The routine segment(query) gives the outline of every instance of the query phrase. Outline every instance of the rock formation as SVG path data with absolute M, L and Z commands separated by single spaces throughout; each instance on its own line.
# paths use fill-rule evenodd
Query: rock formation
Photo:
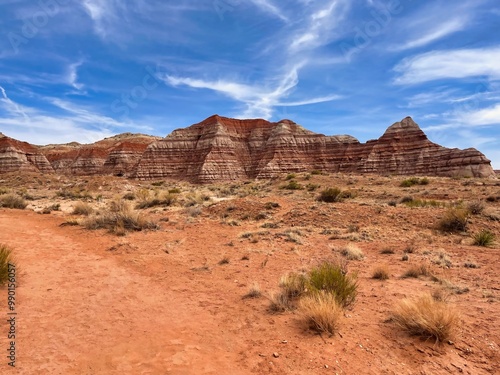
M 39 147 L 46 156 L 56 173 L 71 175 L 108 175 L 129 176 L 134 171 L 137 164 L 147 146 L 153 142 L 162 138 L 138 134 L 125 133 L 88 145 L 82 145 L 75 142 L 62 145 L 51 145 Z
M 39 171 L 43 173 L 55 172 L 47 159 L 36 147 L 25 142 L 21 142 L 3 135 L 0 132 L 0 172 L 4 173 L 8 172 L 25 171 Z
M 430 141 L 416 123 L 408 117 L 390 126 L 379 139 L 362 143 L 350 136 L 326 136 L 312 132 L 289 120 L 284 120 L 274 123 L 260 119 L 248 120 L 237 120 L 214 115 L 197 124 L 174 131 L 165 138 L 153 137 L 128 133 L 105 139 L 90 145 L 82 145 L 75 143 L 37 147 L 0 135 L 0 172 L 5 172 L 28 169 L 72 175 L 114 175 L 144 179 L 180 179 L 200 183 L 226 180 L 270 178 L 282 173 L 310 171 L 315 169 L 330 172 L 374 173 L 409 175 L 489 177 L 495 175 L 490 162 L 483 154 L 474 149 L 459 150 L 442 147 Z

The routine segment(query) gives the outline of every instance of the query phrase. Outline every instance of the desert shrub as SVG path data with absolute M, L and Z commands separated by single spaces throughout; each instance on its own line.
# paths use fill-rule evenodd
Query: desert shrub
M 475 202 L 471 202 L 467 205 L 467 209 L 469 213 L 473 215 L 477 215 L 481 214 L 484 210 L 485 209 L 485 205 L 483 202 L 479 201 L 473 201 Z
M 326 202 L 330 203 L 335 202 L 339 202 L 343 200 L 344 198 L 343 194 L 341 189 L 340 189 L 336 187 L 334 188 L 330 188 L 323 190 L 318 198 L 318 201 Z
M 158 225 L 156 223 L 147 220 L 137 212 L 133 210 L 124 202 L 125 204 L 116 202 L 116 206 L 111 208 L 107 211 L 101 213 L 87 218 L 83 223 L 84 227 L 89 230 L 106 229 L 111 233 L 122 235 L 127 231 L 140 231 L 145 229 L 149 229 L 153 230 L 158 229 Z
M 269 311 L 276 313 L 291 310 L 294 308 L 287 294 L 282 291 L 278 292 L 275 292 L 271 294 L 270 298 Z
M 431 274 L 429 266 L 427 264 L 421 263 L 423 264 L 414 265 L 410 266 L 410 268 L 401 276 L 404 278 L 417 278 L 421 276 L 428 276 Z
M 90 204 L 83 202 L 77 202 L 74 207 L 72 213 L 72 214 L 77 215 L 88 216 L 93 213 L 94 209 L 93 208 Z
M 414 199 L 404 202 L 404 204 L 408 207 L 414 208 L 419 207 L 443 207 L 445 203 L 434 200 L 429 200 Z
M 243 296 L 243 299 L 254 298 L 259 298 L 262 294 L 260 287 L 258 284 L 254 283 L 250 288 L 248 292 Z
M 347 307 L 353 304 L 356 298 L 358 285 L 357 282 L 357 276 L 346 272 L 345 268 L 340 265 L 329 262 L 324 262 L 309 271 L 307 287 L 312 292 L 323 291 L 331 294 L 335 296 L 335 299 L 340 306 Z
M 416 185 L 427 185 L 429 184 L 429 180 L 426 178 L 422 178 L 412 177 L 402 181 L 400 185 L 402 187 L 410 187 Z
M 0 197 L 0 207 L 3 207 L 13 209 L 25 209 L 27 205 L 26 201 L 21 197 L 17 195 L 13 194 L 7 194 Z
M 302 274 L 294 273 L 290 273 L 281 277 L 279 285 L 282 290 L 290 299 L 298 297 L 302 295 L 306 291 L 307 287 L 307 279 L 306 275 Z
M 488 196 L 486 199 L 486 201 L 492 203 L 496 202 L 500 200 L 500 196 Z
M 9 193 L 9 189 L 1 187 L 0 188 L 0 195 L 3 195 Z
M 389 270 L 387 266 L 378 266 L 376 267 L 375 267 L 372 273 L 372 278 L 375 279 L 382 280 L 386 280 L 390 278 L 390 274 Z
M 413 299 L 405 299 L 399 302 L 393 313 L 392 319 L 395 324 L 412 335 L 416 335 L 426 338 L 434 338 L 436 341 L 441 342 L 452 338 L 455 330 L 459 322 L 459 316 L 456 310 L 444 302 L 436 300 L 429 294 L 425 294 L 421 296 Z
M 12 252 L 10 248 L 3 244 L 0 244 L 0 286 L 1 286 L 7 283 L 9 279 L 9 264 L 15 264 L 13 261 L 12 256 Z
M 316 190 L 316 189 L 320 187 L 320 185 L 316 184 L 312 184 L 310 183 L 306 185 L 306 187 L 307 191 L 312 192 Z
M 152 198 L 148 197 L 139 201 L 136 205 L 136 209 L 144 209 L 159 206 L 170 206 L 175 203 L 177 199 L 176 195 L 168 193 L 169 194 L 161 194 L 156 197 Z M 195 206 L 193 205 L 186 205 L 186 207 Z
M 448 254 L 443 251 L 439 251 L 436 256 L 432 261 L 433 263 L 445 268 L 449 268 L 452 267 L 452 262 Z
M 397 205 L 397 201 L 393 200 L 392 200 L 388 202 L 388 205 L 392 207 L 396 207 Z
M 280 207 L 279 203 L 275 202 L 266 202 L 264 207 L 269 210 L 271 209 L 278 208 Z
M 394 254 L 395 254 L 395 253 L 394 249 L 390 248 L 385 248 L 381 250 L 380 253 L 385 255 Z
M 49 214 L 53 211 L 59 211 L 60 209 L 60 205 L 58 202 L 57 204 L 53 204 L 44 208 L 41 212 L 43 213 L 41 214 Z
M 155 187 L 159 187 L 164 185 L 165 181 L 157 181 L 150 184 Z
M 188 207 L 183 210 L 185 214 L 191 217 L 195 217 L 199 216 L 202 212 L 202 208 L 197 206 L 193 206 L 195 207 Z
M 351 243 L 349 243 L 341 250 L 341 254 L 350 260 L 361 260 L 364 258 L 364 254 L 362 250 L 357 246 Z
M 291 173 L 287 175 L 285 179 L 288 181 L 293 179 L 296 178 L 296 174 L 292 173 Z
M 482 230 L 474 235 L 473 238 L 473 245 L 478 246 L 487 247 L 492 245 L 495 240 L 495 234 L 488 230 Z
M 322 173 L 322 171 L 320 170 L 313 170 L 309 173 L 312 175 L 321 175 Z
M 135 194 L 131 192 L 127 193 L 122 197 L 125 200 L 135 200 L 136 198 Z
M 406 196 L 402 198 L 401 197 L 400 203 L 405 204 L 406 204 L 413 201 L 414 199 L 414 198 L 410 196 Z
M 177 188 L 173 188 L 168 190 L 169 194 L 179 194 L 181 193 L 181 189 Z
M 321 333 L 324 332 L 331 334 L 335 333 L 338 328 L 339 321 L 342 314 L 342 308 L 337 301 L 333 294 L 322 292 L 316 292 L 301 299 L 299 303 L 300 313 L 309 328 Z
M 282 189 L 291 190 L 301 190 L 305 188 L 295 180 L 291 180 L 287 183 L 289 184 L 284 185 L 281 187 Z
M 448 210 L 447 210 L 443 217 L 442 217 L 438 223 L 438 229 L 444 232 L 461 232 L 466 231 L 467 227 L 468 219 L 468 211 L 460 208 L 453 208 Z
M 226 256 L 225 256 L 217 263 L 220 265 L 225 265 L 230 263 L 230 258 Z

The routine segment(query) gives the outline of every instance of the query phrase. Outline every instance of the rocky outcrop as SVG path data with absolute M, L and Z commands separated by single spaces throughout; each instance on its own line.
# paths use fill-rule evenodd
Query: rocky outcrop
M 487 177 L 494 174 L 489 160 L 481 153 L 475 149 L 471 148 L 464 150 L 445 148 L 430 141 L 412 118 L 408 117 L 394 124 L 388 128 L 382 137 L 375 141 L 370 141 L 362 146 L 362 161 L 355 171 L 362 173 L 387 173 L 405 175 L 456 176 Z
M 476 149 L 461 150 L 444 148 L 431 142 L 413 120 L 409 117 L 389 127 L 381 138 L 363 144 L 351 136 L 326 136 L 309 131 L 289 120 L 273 123 L 262 120 L 234 120 L 215 115 L 190 127 L 176 130 L 166 138 L 152 144 L 145 151 L 134 176 L 140 179 L 177 178 L 198 182 L 205 182 L 246 178 L 270 178 L 285 172 L 299 172 L 317 169 L 330 172 L 377 173 L 391 174 L 448 176 L 455 175 L 486 177 L 493 175 L 490 161 Z
M 3 135 L 0 132 L 0 172 L 4 173 L 20 171 L 29 171 L 47 173 L 54 172 L 52 167 L 44 155 L 35 147 L 25 142 L 21 142 Z
M 362 143 L 350 136 L 326 136 L 312 132 L 289 120 L 272 123 L 261 119 L 245 120 L 231 119 L 215 115 L 199 123 L 173 132 L 164 138 L 127 133 L 88 145 L 75 143 L 37 147 L 5 137 L 0 137 L 0 145 L 7 144 L 0 151 L 0 172 L 28 169 L 72 175 L 114 175 L 144 179 L 180 179 L 200 183 L 227 180 L 270 178 L 282 173 L 310 171 L 315 169 L 330 172 L 343 172 L 411 175 L 488 177 L 494 175 L 490 162 L 483 154 L 474 149 L 448 149 L 431 142 L 415 122 L 408 117 L 390 126 L 379 139 Z
M 71 175 L 107 175 L 130 176 L 148 145 L 162 138 L 138 134 L 125 133 L 88 145 L 82 145 L 75 142 L 62 145 L 54 145 L 44 146 L 40 148 L 46 156 L 56 173 Z

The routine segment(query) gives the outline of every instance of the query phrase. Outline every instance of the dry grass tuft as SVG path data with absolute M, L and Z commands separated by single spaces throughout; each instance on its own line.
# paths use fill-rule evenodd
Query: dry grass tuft
M 490 246 L 494 243 L 495 239 L 495 234 L 488 230 L 482 230 L 474 235 L 473 238 L 473 245 L 477 246 L 486 247 Z
M 307 324 L 309 328 L 321 333 L 325 332 L 333 335 L 338 328 L 339 322 L 343 309 L 338 303 L 334 295 L 323 292 L 318 292 L 304 297 L 299 302 L 300 313 Z
M 290 299 L 287 294 L 283 291 L 279 291 L 281 292 L 275 292 L 271 294 L 270 298 L 269 311 L 274 313 L 278 313 L 293 309 L 294 308 Z
M 254 283 L 250 288 L 248 292 L 243 296 L 243 299 L 253 298 L 257 298 L 261 297 L 262 293 L 260 287 L 257 283 Z
M 15 194 L 5 194 L 7 195 L 3 195 L 0 199 L 0 207 L 3 207 L 13 209 L 24 209 L 28 206 L 26 202 L 22 197 Z
M 83 223 L 83 226 L 87 229 L 91 230 L 102 229 L 108 229 L 110 233 L 118 235 L 125 235 L 127 231 L 140 231 L 145 229 L 158 230 L 158 225 L 151 221 L 147 220 L 139 213 L 131 209 L 127 202 L 123 201 L 114 201 L 110 206 L 109 211 L 102 212 L 97 215 L 88 217 Z
M 448 210 L 438 223 L 438 229 L 444 232 L 463 232 L 467 230 L 468 218 L 469 213 L 467 210 L 459 208 L 453 208 Z
M 306 292 L 307 286 L 307 279 L 306 275 L 302 274 L 292 273 L 287 274 L 281 277 L 279 285 L 283 292 L 290 298 L 294 298 L 299 297 Z
M 444 302 L 436 300 L 429 293 L 416 298 L 402 300 L 396 307 L 393 314 L 393 320 L 395 324 L 412 335 L 416 335 L 426 338 L 434 338 L 436 341 L 441 342 L 452 338 L 455 330 L 459 322 L 459 316 L 456 310 Z
M 429 276 L 431 275 L 431 271 L 428 265 L 424 263 L 422 263 L 417 265 L 413 265 L 401 276 L 404 278 L 417 278 L 421 276 Z
M 381 265 L 376 267 L 375 267 L 372 273 L 372 278 L 375 279 L 382 280 L 386 280 L 390 278 L 390 272 L 387 266 L 385 265 Z
M 350 260 L 361 260 L 364 258 L 364 254 L 362 250 L 357 246 L 355 244 L 349 243 L 341 250 L 341 254 Z
M 9 281 L 9 264 L 15 264 L 13 261 L 12 256 L 12 252 L 10 248 L 3 244 L 0 244 L 0 286 L 1 286 L 5 284 Z
M 83 202 L 77 202 L 74 207 L 73 210 L 72 214 L 77 215 L 88 216 L 93 213 L 94 209 L 93 208 L 90 204 Z

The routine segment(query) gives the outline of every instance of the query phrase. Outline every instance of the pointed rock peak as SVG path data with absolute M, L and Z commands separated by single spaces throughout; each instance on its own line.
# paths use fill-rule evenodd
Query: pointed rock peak
M 407 136 L 413 137 L 417 136 L 422 137 L 426 137 L 425 133 L 421 130 L 417 123 L 409 116 L 398 122 L 395 123 L 388 128 L 381 138 L 395 137 L 399 138 L 404 137 L 409 137 Z
M 0 138 L 2 138 L 7 137 L 2 133 L 0 131 Z

